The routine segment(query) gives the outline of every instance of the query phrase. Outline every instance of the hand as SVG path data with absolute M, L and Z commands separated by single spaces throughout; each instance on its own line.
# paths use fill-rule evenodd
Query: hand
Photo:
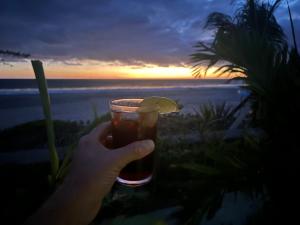
M 152 140 L 138 141 L 121 148 L 112 150 L 108 149 L 102 144 L 111 130 L 111 123 L 107 122 L 99 125 L 87 135 L 81 138 L 78 147 L 74 153 L 73 160 L 71 166 L 70 172 L 61 186 L 39 211 L 36 215 L 32 217 L 29 224 L 68 224 L 85 225 L 89 223 L 93 220 L 100 208 L 102 199 L 110 190 L 118 175 L 122 168 L 132 161 L 143 158 L 154 150 L 154 144 Z

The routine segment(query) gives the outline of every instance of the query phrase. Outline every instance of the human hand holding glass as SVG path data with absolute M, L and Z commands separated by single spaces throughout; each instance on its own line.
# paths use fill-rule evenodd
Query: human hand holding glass
M 85 225 L 90 223 L 98 213 L 103 198 L 110 190 L 122 168 L 130 162 L 136 160 L 140 159 L 151 153 L 154 149 L 154 144 L 152 140 L 146 140 L 135 142 L 120 148 L 112 150 L 106 148 L 103 144 L 112 127 L 109 121 L 98 126 L 87 135 L 80 139 L 78 148 L 75 150 L 69 174 L 65 179 L 63 183 L 41 208 L 28 220 L 27 224 L 37 224 L 52 225 L 68 224 Z
M 32 217 L 30 217 L 26 224 L 37 225 L 61 225 L 65 224 L 74 225 L 88 225 L 94 218 L 100 209 L 103 198 L 110 190 L 116 179 L 124 167 L 134 161 L 138 161 L 146 157 L 154 151 L 154 141 L 149 139 L 155 139 L 155 134 L 147 134 L 148 129 L 137 130 L 139 134 L 143 134 L 140 141 L 131 140 L 132 143 L 122 143 L 122 146 L 113 149 L 108 149 L 104 144 L 112 130 L 111 122 L 107 122 L 99 125 L 91 132 L 80 139 L 78 147 L 74 153 L 71 165 L 70 172 L 62 184 L 56 191 Z M 166 113 L 178 110 L 175 102 L 165 98 L 155 97 L 151 97 L 143 100 L 144 105 L 142 105 L 140 113 L 142 121 L 146 121 L 146 128 L 150 124 L 156 124 L 157 116 L 146 118 L 143 117 L 143 112 L 148 112 L 148 107 L 159 106 L 159 113 Z

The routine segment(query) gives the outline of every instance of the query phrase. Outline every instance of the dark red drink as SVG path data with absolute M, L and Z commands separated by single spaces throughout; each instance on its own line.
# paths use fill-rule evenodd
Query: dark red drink
M 121 99 L 119 100 L 115 100 L 111 102 L 111 106 L 112 122 L 113 126 L 112 130 L 113 144 L 113 148 L 119 148 L 129 144 L 135 141 L 149 139 L 155 141 L 156 137 L 157 124 L 158 112 L 154 110 L 150 110 L 145 112 L 139 112 L 139 104 L 143 99 Z M 154 153 L 151 153 L 142 159 L 134 161 L 128 164 L 119 174 L 118 181 L 123 184 L 136 186 L 137 185 L 141 185 L 150 181 L 151 179 L 154 167 Z

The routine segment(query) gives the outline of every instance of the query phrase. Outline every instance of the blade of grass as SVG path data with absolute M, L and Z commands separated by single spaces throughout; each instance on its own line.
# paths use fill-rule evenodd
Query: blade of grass
M 78 142 L 72 144 L 67 150 L 65 154 L 62 162 L 60 166 L 58 172 L 57 170 L 56 179 L 58 180 L 62 180 L 67 173 L 70 165 L 73 153 L 78 144 Z
M 56 175 L 58 171 L 59 167 L 59 160 L 56 149 L 55 144 L 55 136 L 53 122 L 51 113 L 51 109 L 50 98 L 48 92 L 47 84 L 43 68 L 42 62 L 38 60 L 32 60 L 31 62 L 35 75 L 38 85 L 40 95 L 44 113 L 46 125 L 48 142 L 48 147 L 50 156 L 51 168 L 51 184 L 54 184 L 55 182 Z
M 289 16 L 291 27 L 293 40 L 295 49 L 297 54 L 298 54 L 298 49 L 297 45 L 295 32 L 294 25 L 292 17 L 290 8 L 288 0 L 286 1 L 287 3 Z

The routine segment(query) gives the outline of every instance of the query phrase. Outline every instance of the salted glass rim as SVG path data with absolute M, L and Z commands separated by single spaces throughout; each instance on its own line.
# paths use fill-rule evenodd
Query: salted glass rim
M 143 98 L 122 98 L 120 99 L 113 99 L 109 101 L 110 110 L 113 112 L 137 112 L 137 110 L 140 106 L 139 105 L 143 100 Z

